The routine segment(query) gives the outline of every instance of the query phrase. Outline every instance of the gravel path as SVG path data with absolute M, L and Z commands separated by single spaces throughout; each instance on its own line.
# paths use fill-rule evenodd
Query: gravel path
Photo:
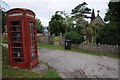
M 62 78 L 118 78 L 118 60 L 116 59 L 111 58 L 107 57 L 100 57 L 95 55 L 85 54 L 81 54 L 76 52 L 72 52 L 57 50 L 42 49 L 44 48 L 40 49 L 39 50 L 39 60 L 41 60 L 47 63 L 56 70 L 58 71 Z

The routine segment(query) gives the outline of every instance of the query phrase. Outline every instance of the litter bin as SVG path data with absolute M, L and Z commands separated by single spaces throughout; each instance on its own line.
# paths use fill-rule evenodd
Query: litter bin
M 65 49 L 71 49 L 71 40 L 65 40 Z

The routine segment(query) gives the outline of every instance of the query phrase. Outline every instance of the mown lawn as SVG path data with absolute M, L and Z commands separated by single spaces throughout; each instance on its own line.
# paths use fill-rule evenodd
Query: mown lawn
M 39 48 L 46 48 L 56 50 L 60 50 L 66 51 L 77 52 L 85 54 L 89 54 L 101 56 L 106 56 L 114 58 L 118 58 L 118 54 L 113 53 L 99 52 L 87 50 L 84 50 L 76 48 L 72 48 L 69 50 L 65 50 L 64 47 L 65 46 L 58 45 L 54 45 L 42 43 L 38 43 Z
M 56 71 L 51 68 L 46 72 L 44 73 L 40 73 L 34 72 L 31 70 L 18 68 L 14 68 L 10 66 L 9 65 L 8 49 L 4 47 L 2 49 L 2 77 L 5 78 L 27 78 L 24 80 L 28 79 L 29 80 L 33 78 L 56 78 L 58 80 L 58 79 L 61 80 L 63 79 L 58 75 L 58 73 Z M 43 64 L 43 63 L 48 66 L 48 65 L 41 61 L 38 61 Z

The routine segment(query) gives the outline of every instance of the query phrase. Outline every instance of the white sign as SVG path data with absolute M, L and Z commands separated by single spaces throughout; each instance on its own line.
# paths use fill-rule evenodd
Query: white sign
M 20 16 L 24 14 L 21 13 L 17 13 L 13 14 L 8 15 L 10 16 Z
M 30 14 L 25 14 L 28 16 L 34 18 L 34 16 Z

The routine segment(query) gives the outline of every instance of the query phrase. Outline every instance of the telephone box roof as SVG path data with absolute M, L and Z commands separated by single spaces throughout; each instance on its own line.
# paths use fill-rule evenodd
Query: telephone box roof
M 33 12 L 31 13 L 35 14 L 33 11 L 25 8 L 14 8 L 9 10 L 5 13 L 11 12 L 9 11 L 17 10 L 28 11 Z

